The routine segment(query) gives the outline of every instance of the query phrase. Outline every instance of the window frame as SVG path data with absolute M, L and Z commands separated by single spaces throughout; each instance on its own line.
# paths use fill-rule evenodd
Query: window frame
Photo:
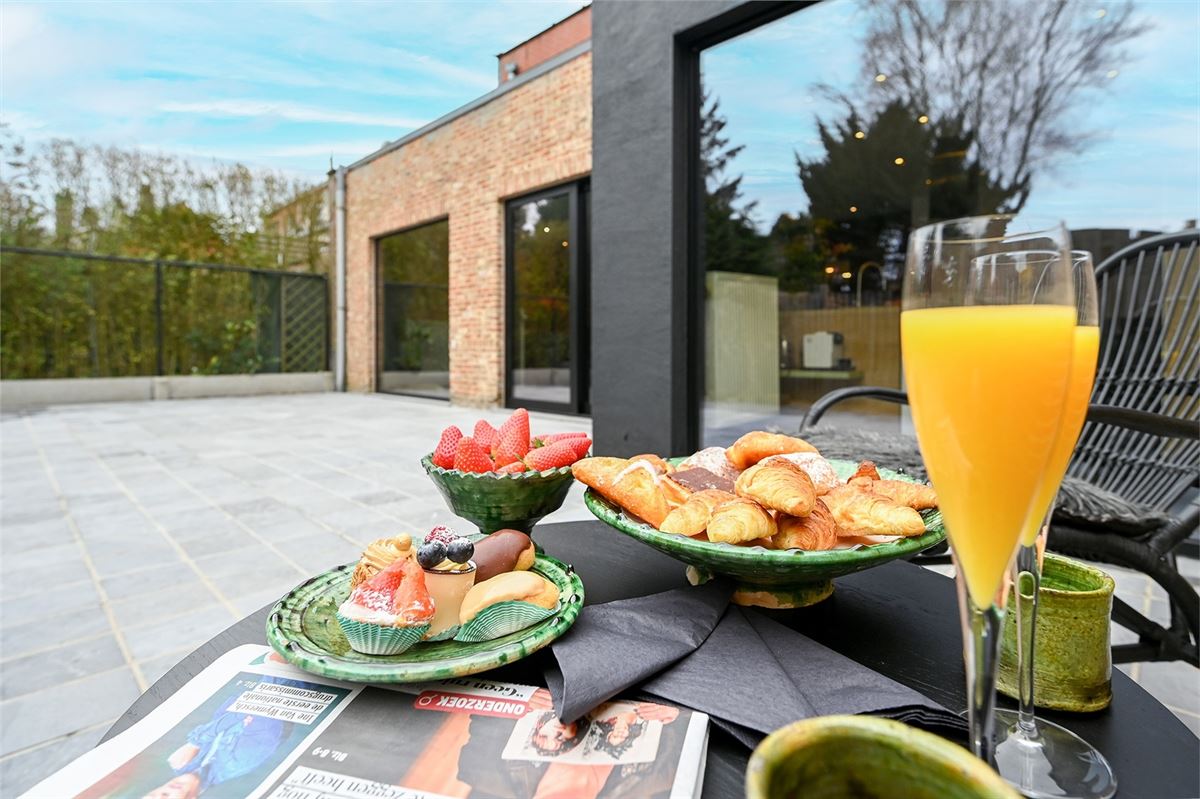
M 589 241 L 587 227 L 590 186 L 588 177 L 584 177 L 506 199 L 503 204 L 504 244 L 504 406 L 510 408 L 524 407 L 530 410 L 572 415 L 589 415 L 590 340 Z M 514 208 L 528 203 L 559 196 L 565 193 L 568 199 L 568 221 L 571 237 L 576 240 L 568 249 L 569 286 L 568 299 L 570 336 L 569 355 L 571 370 L 568 402 L 560 403 L 513 398 L 512 366 L 517 359 L 514 321 L 516 317 L 515 255 L 515 237 L 510 215 Z
M 449 213 L 440 215 L 372 236 L 370 240 L 374 264 L 375 288 L 375 347 L 374 392 L 389 395 L 411 397 L 449 403 L 451 399 L 450 375 L 452 371 L 452 366 L 449 361 L 449 342 L 452 338 L 453 330 L 449 312 L 450 277 L 449 272 L 450 249 L 449 244 L 450 233 L 449 229 L 450 219 Z M 384 357 L 385 339 L 385 303 L 383 269 L 381 249 L 383 240 L 443 222 L 447 223 L 447 323 L 448 327 L 447 364 L 447 393 L 445 397 L 432 396 L 428 394 L 402 391 L 386 391 L 381 388 L 385 361 Z

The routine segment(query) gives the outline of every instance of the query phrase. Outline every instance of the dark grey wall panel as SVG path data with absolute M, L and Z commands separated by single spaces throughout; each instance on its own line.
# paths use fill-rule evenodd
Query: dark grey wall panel
M 688 270 L 686 246 L 687 117 L 675 104 L 689 79 L 687 49 L 676 43 L 676 35 L 741 5 L 727 0 L 680 2 L 597 0 L 593 6 L 592 330 L 592 409 L 596 453 L 630 455 L 640 452 L 681 453 L 688 445 L 689 346 L 695 332 L 688 327 Z

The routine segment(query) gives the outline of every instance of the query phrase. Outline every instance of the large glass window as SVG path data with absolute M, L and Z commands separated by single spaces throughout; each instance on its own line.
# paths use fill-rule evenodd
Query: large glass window
M 378 242 L 378 265 L 380 278 L 381 320 L 381 362 L 379 385 L 380 391 L 444 398 L 449 398 L 448 221 L 443 220 L 381 238 Z
M 700 255 L 705 272 L 705 376 L 701 437 L 705 444 L 724 444 L 745 430 L 771 425 L 794 430 L 806 408 L 827 391 L 847 385 L 902 386 L 898 333 L 900 281 L 908 231 L 929 221 L 1003 210 L 1066 219 L 1077 248 L 1092 250 L 1097 263 L 1137 237 L 1194 226 L 1200 213 L 1200 97 L 1195 68 L 1195 42 L 1200 39 L 1200 5 L 1163 0 L 1106 3 L 1065 0 L 826 0 L 701 53 L 700 155 L 705 187 Z M 865 401 L 837 406 L 860 428 L 895 429 L 899 408 Z
M 538 405 L 576 412 L 586 412 L 586 248 L 583 235 L 586 192 L 572 185 L 508 203 L 508 278 L 509 298 L 507 334 L 508 338 L 508 400 L 510 405 Z

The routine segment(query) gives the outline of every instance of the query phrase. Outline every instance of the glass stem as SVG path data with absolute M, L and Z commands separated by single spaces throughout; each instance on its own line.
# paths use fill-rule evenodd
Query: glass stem
M 1048 530 L 1049 513 L 1034 544 L 1019 547 L 1014 564 L 1014 573 L 1018 678 L 1019 691 L 1018 720 L 1019 735 L 1031 740 L 1036 738 L 1034 681 L 1036 616 L 1041 578 L 1040 544 Z
M 963 631 L 968 701 L 968 720 L 971 752 L 994 768 L 995 764 L 994 714 L 996 698 L 996 679 L 1000 638 L 1003 628 L 1004 609 L 998 601 L 981 608 L 974 602 L 966 585 L 962 570 L 956 565 L 956 578 Z

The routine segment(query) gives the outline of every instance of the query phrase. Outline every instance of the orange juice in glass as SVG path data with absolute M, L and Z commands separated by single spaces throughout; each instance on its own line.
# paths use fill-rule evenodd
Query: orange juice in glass
M 1115 794 L 1117 783 L 1110 765 L 1100 752 L 1068 729 L 1034 715 L 1034 645 L 1041 572 L 1041 558 L 1056 496 L 1084 424 L 1095 375 L 1100 339 L 1099 319 L 1091 254 L 1082 250 L 1071 253 L 1076 315 L 1071 368 L 1061 422 L 1035 501 L 1033 513 L 1027 519 L 1013 569 L 1017 642 L 1018 711 L 997 710 L 996 766 L 999 772 L 1026 797 L 1074 797 L 1078 799 L 1107 799 Z
M 1004 611 L 1003 581 L 1040 492 L 1057 437 L 1069 382 L 1076 319 L 1068 232 L 1060 222 L 1031 230 L 1010 214 L 945 221 L 915 230 L 909 239 L 901 319 L 901 343 L 906 387 L 917 439 L 943 517 L 956 567 L 967 674 L 969 739 L 973 753 L 994 766 L 995 676 Z
M 1076 312 L 1069 306 L 1036 305 L 934 307 L 902 313 L 901 334 L 906 383 L 922 454 L 956 558 L 974 602 L 981 607 L 992 603 L 1009 567 L 1035 497 L 1044 485 L 1043 477 L 1055 441 L 1068 375 L 1062 364 L 1071 363 Z
M 1030 517 L 1022 538 L 1021 546 L 1034 546 L 1043 528 L 1043 519 L 1051 508 L 1070 461 L 1083 426 L 1094 381 L 1100 338 L 1099 326 L 1080 324 L 1075 327 L 1071 373 L 1060 428 L 1035 506 L 1041 512 Z

